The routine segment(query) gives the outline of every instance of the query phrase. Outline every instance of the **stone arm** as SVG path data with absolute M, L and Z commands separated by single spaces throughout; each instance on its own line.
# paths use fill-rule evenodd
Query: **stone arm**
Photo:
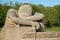
M 24 18 L 23 19 L 31 20 L 34 21 L 44 19 L 45 17 L 43 14 L 37 13 L 35 15 Z
M 37 21 L 39 20 L 39 24 L 44 28 L 45 20 L 45 16 L 44 15 L 40 13 L 36 13 L 35 15 L 24 18 L 24 19 L 28 20 Z M 39 27 L 36 28 L 39 29 Z
M 16 10 L 12 9 L 10 9 L 9 11 L 8 9 L 7 16 L 15 23 L 25 25 L 30 25 L 34 24 L 34 22 L 29 20 L 22 19 L 16 16 Z

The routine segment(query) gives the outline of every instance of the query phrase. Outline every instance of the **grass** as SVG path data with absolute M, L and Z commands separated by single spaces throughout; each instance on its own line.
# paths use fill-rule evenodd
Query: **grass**
M 0 32 L 2 28 L 3 27 L 0 27 Z
M 60 27 L 53 27 L 49 28 L 44 28 L 45 31 L 53 31 L 60 32 Z

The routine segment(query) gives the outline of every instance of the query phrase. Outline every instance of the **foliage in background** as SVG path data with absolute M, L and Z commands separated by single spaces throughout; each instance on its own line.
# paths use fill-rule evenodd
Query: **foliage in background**
M 46 21 L 46 25 L 47 27 L 56 26 L 60 26 L 60 5 L 57 5 L 53 7 L 46 7 L 40 4 L 38 5 L 30 4 L 35 12 L 43 13 L 45 16 Z M 4 27 L 3 26 L 5 22 L 6 16 L 8 9 L 13 8 L 17 10 L 18 10 L 18 8 L 23 4 L 16 2 L 14 6 L 11 1 L 9 4 L 5 3 L 4 4 L 0 4 L 0 27 Z

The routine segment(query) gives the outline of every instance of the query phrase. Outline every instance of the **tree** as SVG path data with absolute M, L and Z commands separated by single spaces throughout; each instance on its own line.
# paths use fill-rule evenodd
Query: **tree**
M 16 2 L 14 7 L 13 8 L 18 10 L 21 5 L 21 3 Z
M 60 25 L 60 5 L 57 5 L 53 7 L 58 11 L 59 15 L 58 13 L 58 18 L 56 23 L 59 27 Z

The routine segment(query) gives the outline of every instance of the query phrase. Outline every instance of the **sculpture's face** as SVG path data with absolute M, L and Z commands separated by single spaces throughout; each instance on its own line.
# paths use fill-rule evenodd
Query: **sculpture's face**
M 24 5 L 23 5 L 19 8 L 18 12 L 18 16 L 21 17 L 27 17 L 32 15 L 32 7 L 30 5 L 26 4 Z

